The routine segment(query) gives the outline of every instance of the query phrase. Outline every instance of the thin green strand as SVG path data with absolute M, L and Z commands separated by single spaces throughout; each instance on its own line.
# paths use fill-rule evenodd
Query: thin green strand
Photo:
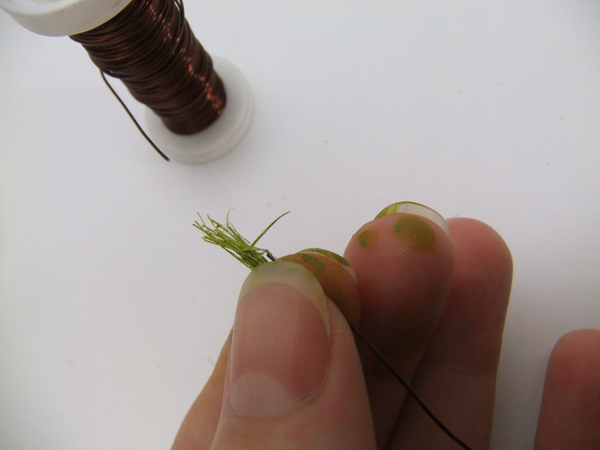
M 290 212 L 286 212 L 273 221 L 253 242 L 249 241 L 240 234 L 229 220 L 229 213 L 227 214 L 225 224 L 221 224 L 207 215 L 207 222 L 198 214 L 200 221 L 195 221 L 193 225 L 202 232 L 204 233 L 203 240 L 207 242 L 221 247 L 236 259 L 247 267 L 251 269 L 275 259 L 267 249 L 256 247 L 257 242 L 263 237 L 276 222 Z

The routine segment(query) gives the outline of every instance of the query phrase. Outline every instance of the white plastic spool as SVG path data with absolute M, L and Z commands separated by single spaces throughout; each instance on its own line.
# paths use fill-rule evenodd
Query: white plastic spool
M 220 117 L 203 131 L 190 135 L 179 135 L 172 132 L 165 127 L 159 117 L 148 108 L 145 117 L 146 131 L 150 137 L 166 155 L 183 162 L 192 163 L 206 162 L 218 158 L 234 148 L 244 135 L 251 122 L 253 111 L 253 96 L 247 80 L 239 68 L 224 58 L 212 56 L 215 69 L 223 81 L 227 97 L 226 107 Z M 131 0 L 0 0 L 0 8 L 4 9 L 17 23 L 38 34 L 49 36 L 66 36 L 91 30 L 105 23 L 115 16 L 129 4 Z

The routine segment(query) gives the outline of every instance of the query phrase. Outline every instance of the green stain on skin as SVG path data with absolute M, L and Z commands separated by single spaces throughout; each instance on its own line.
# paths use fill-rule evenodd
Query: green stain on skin
M 364 231 L 360 233 L 357 237 L 358 242 L 361 246 L 366 248 L 370 245 L 372 245 L 378 236 L 378 232 L 374 230 L 364 230 Z
M 413 215 L 406 215 L 399 218 L 394 228 L 394 233 L 403 239 L 401 240 L 411 239 L 414 243 L 414 250 L 421 252 L 429 251 L 434 252 L 435 240 L 435 234 L 428 222 L 417 216 Z
M 335 295 L 333 295 L 332 301 L 337 305 L 339 305 L 343 304 L 345 300 L 342 296 L 342 291 L 341 287 L 339 283 L 336 283 L 335 288 Z
M 312 267 L 316 272 L 320 272 L 324 270 L 325 266 L 325 264 L 317 258 L 312 255 L 305 253 L 298 253 L 298 256 L 306 263 L 312 266 Z
M 303 251 L 306 252 L 313 252 L 327 257 L 338 263 L 343 266 L 348 267 L 350 267 L 350 264 L 346 259 L 339 255 L 333 252 L 326 250 L 318 248 L 310 248 Z

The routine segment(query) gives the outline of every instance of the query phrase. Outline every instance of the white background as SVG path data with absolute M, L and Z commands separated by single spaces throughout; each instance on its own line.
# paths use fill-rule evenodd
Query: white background
M 291 211 L 262 242 L 278 255 L 317 245 L 341 253 L 355 230 L 391 202 L 409 200 L 425 203 L 447 216 L 475 217 L 489 223 L 504 236 L 514 256 L 515 275 L 502 352 L 492 449 L 531 449 L 546 360 L 555 341 L 570 329 L 600 326 L 600 4 L 596 0 L 494 1 L 455 0 L 411 1 L 190 1 L 185 5 L 189 22 L 207 51 L 236 63 L 250 81 L 257 102 L 250 130 L 235 150 L 213 163 L 194 165 L 164 162 L 145 142 L 106 87 L 82 47 L 68 39 L 34 35 L 0 12 L 0 442 L 1 450 L 168 449 L 184 415 L 205 382 L 232 323 L 237 292 L 248 271 L 216 247 L 203 243 L 192 225 L 198 212 L 223 220 L 228 209 L 237 228 L 251 239 L 281 212 Z M 144 107 L 132 105 L 140 118 Z

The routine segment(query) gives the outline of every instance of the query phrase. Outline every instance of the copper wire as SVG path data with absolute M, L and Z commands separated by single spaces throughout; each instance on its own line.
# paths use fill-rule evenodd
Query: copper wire
M 192 134 L 203 130 L 215 121 L 222 113 L 226 102 L 226 96 L 222 81 L 214 70 L 211 58 L 195 37 L 184 15 L 182 0 L 132 0 L 121 12 L 104 24 L 89 31 L 70 36 L 75 41 L 81 43 L 94 63 L 103 73 L 121 80 L 136 99 L 149 107 L 160 117 L 167 128 L 178 134 Z

